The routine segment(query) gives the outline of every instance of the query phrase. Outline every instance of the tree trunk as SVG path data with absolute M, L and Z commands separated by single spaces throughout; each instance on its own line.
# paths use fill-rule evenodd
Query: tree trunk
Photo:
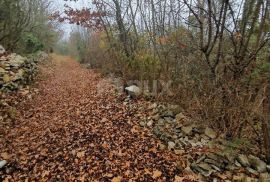
M 270 85 L 269 83 L 266 87 L 265 94 L 265 98 L 263 104 L 263 109 L 264 119 L 262 127 L 263 133 L 264 142 L 266 154 L 267 161 L 270 162 Z
M 124 24 L 121 12 L 121 8 L 120 4 L 118 0 L 113 0 L 115 6 L 116 12 L 116 20 L 120 35 L 119 34 L 119 38 L 121 42 L 123 45 L 124 50 L 127 57 L 131 56 L 129 54 L 127 43 L 127 34 Z

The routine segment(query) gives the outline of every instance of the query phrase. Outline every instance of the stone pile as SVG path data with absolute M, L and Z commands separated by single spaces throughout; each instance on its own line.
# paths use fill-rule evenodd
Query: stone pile
M 185 171 L 192 171 L 199 174 L 206 179 L 213 178 L 218 175 L 218 179 L 227 180 L 236 180 L 239 176 L 240 181 L 244 179 L 258 181 L 259 178 L 262 181 L 270 181 L 270 166 L 268 165 L 262 160 L 252 155 L 248 155 L 225 152 L 226 145 L 226 141 L 218 137 L 218 133 L 212 129 L 199 124 L 183 114 L 181 108 L 177 105 L 171 105 L 167 106 L 163 105 L 154 104 L 148 108 L 152 112 L 149 117 L 144 119 L 139 123 L 141 127 L 147 127 L 164 143 L 159 146 L 162 150 L 166 149 L 174 151 L 178 155 L 187 155 L 188 160 L 188 164 L 184 170 Z M 213 149 L 208 152 L 197 152 L 195 157 L 192 153 L 192 151 L 208 151 L 203 149 Z M 225 174 L 227 175 L 220 175 Z
M 41 52 L 31 58 L 29 58 L 23 57 L 19 55 L 14 53 L 7 55 L 1 56 L 0 59 L 0 90 L 3 91 L 14 91 L 20 89 L 33 80 L 34 77 L 37 72 L 37 66 L 38 62 L 48 59 L 48 55 L 45 53 Z
M 209 141 L 217 137 L 217 133 L 210 128 L 201 126 L 197 124 L 183 114 L 180 107 L 176 105 L 172 105 L 167 108 L 166 106 L 162 105 L 157 106 L 155 103 L 151 108 L 153 108 L 153 116 L 150 117 L 140 122 L 141 127 L 147 126 L 152 128 L 155 135 L 170 146 L 170 148 L 177 149 L 186 149 L 194 147 L 203 147 L 204 145 L 208 145 Z

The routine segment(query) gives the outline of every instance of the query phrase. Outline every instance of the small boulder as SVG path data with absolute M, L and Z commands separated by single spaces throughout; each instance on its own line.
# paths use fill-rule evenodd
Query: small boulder
M 257 176 L 258 174 L 259 173 L 255 170 L 249 167 L 246 168 L 246 169 L 249 173 Z
M 174 117 L 173 111 L 169 110 L 167 110 L 163 112 L 162 115 L 164 117 Z
M 4 69 L 0 67 L 0 75 L 2 75 L 6 73 L 5 69 Z
M 266 167 L 268 172 L 270 172 L 270 165 L 266 165 L 268 166 Z
M 6 52 L 4 47 L 1 45 L 0 46 L 0 54 L 4 54 Z
M 157 115 L 152 116 L 152 119 L 156 121 L 157 121 L 161 118 L 159 114 L 155 114 Z
M 2 160 L 1 162 L 0 160 L 0 169 L 4 167 L 7 163 L 7 161 L 6 160 Z
M 149 109 L 154 109 L 158 107 L 158 104 L 157 103 L 153 103 L 153 104 L 149 106 Z
M 171 110 L 172 111 L 174 115 L 175 115 L 179 114 L 182 110 L 182 108 L 178 105 L 170 105 L 168 106 L 169 110 Z
M 168 149 L 170 150 L 174 149 L 176 144 L 174 142 L 170 141 L 168 143 Z
M 205 163 L 198 164 L 194 163 L 192 163 L 190 167 L 192 171 L 193 170 L 195 172 L 199 173 L 204 176 L 207 177 L 208 177 L 214 172 L 211 167 L 211 166 Z
M 125 89 L 132 98 L 134 98 L 138 97 L 141 93 L 142 92 L 140 88 L 138 86 L 134 85 L 130 86 L 125 88 Z
M 175 117 L 177 121 L 187 120 L 186 119 L 188 118 L 182 113 L 180 113 L 175 116 Z
M 205 129 L 205 135 L 212 139 L 215 139 L 217 137 L 217 133 L 212 129 L 208 127 Z
M 192 133 L 193 126 L 191 124 L 190 126 L 182 127 L 181 130 L 187 135 L 191 135 Z
M 154 122 L 152 121 L 154 120 L 151 120 L 147 122 L 147 126 L 150 127 L 152 126 Z
M 159 149 L 161 150 L 165 150 L 166 149 L 166 145 L 162 144 L 159 144 Z
M 259 158 L 252 155 L 249 155 L 248 157 L 250 165 L 252 165 L 250 166 L 259 172 L 262 173 L 266 172 L 267 168 L 267 166 L 265 162 L 259 159 Z
M 237 161 L 244 167 L 249 167 L 250 166 L 249 161 L 246 155 L 241 154 L 237 156 Z
M 145 127 L 146 126 L 146 122 L 144 121 L 140 121 L 140 123 L 139 123 L 141 127 Z

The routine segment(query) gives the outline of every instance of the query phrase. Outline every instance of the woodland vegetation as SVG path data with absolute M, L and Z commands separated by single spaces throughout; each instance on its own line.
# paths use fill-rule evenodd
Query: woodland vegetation
M 58 39 L 61 34 L 57 28 L 57 23 L 49 22 L 48 19 L 49 13 L 50 15 L 52 11 L 51 2 L 47 0 L 37 0 L 33 1 L 29 0 L 0 0 L 0 44 L 8 51 L 14 52 L 22 54 L 26 54 L 33 53 L 39 50 L 44 50 L 48 51 L 53 48 Z
M 81 27 L 71 33 L 68 45 L 64 50 L 71 50 L 72 55 L 78 58 L 80 62 L 88 64 L 93 68 L 98 68 L 105 74 L 113 74 L 121 77 L 125 80 L 149 80 L 151 84 L 155 80 L 172 81 L 173 95 L 157 95 L 157 99 L 173 102 L 179 104 L 193 117 L 223 133 L 225 138 L 232 140 L 238 139 L 252 143 L 259 147 L 261 151 L 268 155 L 270 161 L 270 133 L 269 102 L 270 58 L 269 54 L 270 24 L 270 2 L 266 0 L 240 0 L 236 1 L 226 0 L 147 0 L 95 0 L 89 2 L 89 6 L 82 9 L 75 9 L 66 5 L 64 12 L 55 12 L 50 18 L 62 22 L 80 25 Z
M 270 176 L 270 0 L 84 0 L 81 5 L 79 0 L 0 0 L 0 181 L 170 181 L 269 181 Z

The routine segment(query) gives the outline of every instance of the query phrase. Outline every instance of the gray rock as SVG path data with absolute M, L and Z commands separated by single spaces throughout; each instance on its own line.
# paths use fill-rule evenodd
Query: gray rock
M 197 134 L 203 134 L 205 130 L 202 126 L 196 126 L 193 128 L 193 132 Z
M 188 166 L 182 171 L 187 174 L 193 173 L 192 168 L 191 170 L 190 166 Z
M 249 161 L 246 155 L 241 154 L 237 156 L 237 161 L 244 167 L 249 167 L 250 166 Z
M 153 113 L 155 114 L 159 114 L 159 109 L 155 108 L 154 110 L 153 108 Z
M 212 129 L 208 127 L 205 129 L 205 135 L 212 139 L 215 139 L 217 137 L 217 133 Z
M 187 120 L 188 118 L 182 113 L 180 113 L 176 115 L 175 118 L 177 122 L 182 122 L 183 120 Z
M 161 132 L 159 128 L 160 127 L 155 126 L 157 127 L 154 127 L 153 132 L 157 137 L 160 137 L 161 136 Z
M 0 46 L 0 54 L 4 54 L 6 52 L 4 47 L 1 45 Z
M 159 106 L 157 105 L 159 104 L 155 103 L 153 104 L 148 108 L 151 109 L 155 109 Z
M 183 134 L 189 135 L 193 134 L 192 133 L 193 126 L 189 125 L 191 126 L 182 127 L 181 130 L 185 133 Z
M 209 137 L 204 134 L 202 134 L 201 137 L 201 139 L 203 139 L 208 142 L 209 142 Z
M 19 68 L 26 62 L 27 58 L 21 56 L 16 54 L 12 54 L 10 60 L 9 59 L 9 64 L 10 66 L 15 68 Z
M 200 141 L 202 145 L 204 145 L 208 144 L 209 141 L 203 138 L 202 137 Z
M 140 123 L 139 123 L 141 127 L 145 127 L 146 126 L 146 122 L 144 121 L 140 121 Z
M 2 75 L 6 73 L 6 70 L 0 67 L 0 75 Z
M 168 106 L 169 110 L 170 110 L 174 113 L 172 114 L 175 115 L 179 114 L 182 110 L 182 108 L 178 105 L 170 105 Z
M 258 172 L 255 170 L 249 167 L 246 168 L 246 169 L 249 173 L 254 175 L 258 175 Z
M 130 96 L 134 98 L 139 96 L 140 94 L 141 96 L 142 91 L 141 90 L 138 86 L 134 85 L 130 86 L 125 88 L 125 89 L 128 93 Z
M 235 166 L 239 167 L 243 167 L 241 165 L 238 161 L 235 161 L 234 165 L 235 163 Z
M 165 150 L 166 149 L 166 145 L 162 144 L 159 144 L 159 149 L 161 150 Z
M 220 168 L 214 165 L 211 165 L 212 168 L 217 171 L 220 172 L 222 171 Z
M 250 166 L 259 172 L 259 173 L 263 173 L 266 172 L 267 168 L 265 167 L 267 166 L 265 162 L 261 160 L 257 157 L 250 155 L 248 157 L 250 165 L 252 165 Z
M 170 150 L 174 149 L 176 144 L 174 142 L 170 141 L 168 143 L 168 149 Z
M 217 167 L 222 169 L 225 168 L 225 165 L 222 163 L 218 161 L 211 159 L 208 158 L 203 161 L 209 164 L 214 165 Z
M 164 117 L 164 120 L 168 123 L 173 123 L 174 121 L 172 117 Z
M 196 163 L 192 163 L 190 167 L 193 171 L 199 173 L 204 176 L 207 177 L 208 177 L 214 172 L 211 167 L 210 165 L 204 163 L 200 164 L 197 165 Z
M 154 120 L 149 120 L 151 121 L 147 122 L 147 126 L 150 127 L 152 126 L 154 122 L 152 121 Z
M 160 115 L 158 114 L 155 115 L 151 118 L 156 121 L 158 121 L 160 119 Z
M 205 155 L 201 156 L 196 162 L 197 164 L 203 161 L 206 157 Z
M 225 156 L 228 161 L 229 162 L 233 164 L 234 163 L 237 156 L 236 155 L 236 154 L 229 152 L 224 154 L 226 155 Z
M 168 110 L 162 113 L 163 118 L 164 117 L 174 117 L 174 115 L 172 111 L 170 110 Z
M 270 165 L 266 165 L 268 166 L 266 167 L 268 172 L 270 172 Z
M 198 166 L 206 171 L 211 171 L 212 169 L 212 168 L 209 164 L 205 163 L 201 163 L 199 164 L 198 165 Z
M 192 147 L 202 146 L 202 143 L 193 141 L 194 140 L 189 140 L 188 142 L 190 143 Z
M 230 164 L 228 165 L 227 165 L 225 169 L 229 171 L 233 171 L 237 169 L 239 167 L 234 166 L 236 165 Z
M 158 105 L 157 109 L 161 112 L 164 112 L 166 109 L 167 108 L 163 105 Z
M 158 121 L 158 125 L 163 126 L 165 124 L 165 120 L 163 119 L 159 119 Z
M 208 156 L 207 157 L 216 161 L 223 163 L 228 163 L 228 161 L 222 154 L 216 153 L 210 153 L 206 155 Z
M 7 163 L 7 161 L 6 160 L 2 160 L 1 162 L 0 160 L 0 169 L 4 167 Z

